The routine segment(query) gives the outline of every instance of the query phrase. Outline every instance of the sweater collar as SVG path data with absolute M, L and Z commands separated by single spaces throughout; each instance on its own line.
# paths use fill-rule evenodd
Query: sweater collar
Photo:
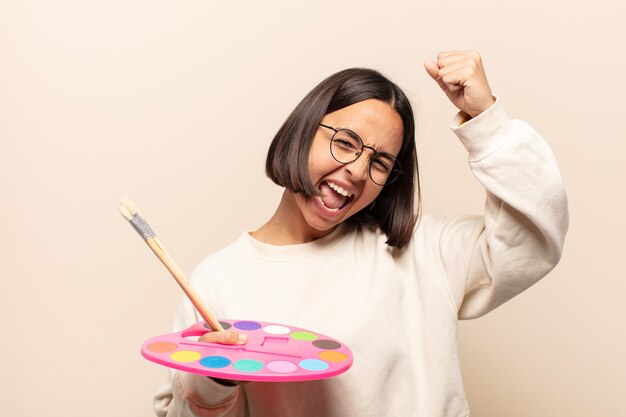
M 274 261 L 290 261 L 318 255 L 326 252 L 331 249 L 345 239 L 349 233 L 354 228 L 347 224 L 343 223 L 330 233 L 322 238 L 307 243 L 286 245 L 275 245 L 259 241 L 252 237 L 249 231 L 244 230 L 239 240 L 242 248 L 249 254 L 258 258 Z

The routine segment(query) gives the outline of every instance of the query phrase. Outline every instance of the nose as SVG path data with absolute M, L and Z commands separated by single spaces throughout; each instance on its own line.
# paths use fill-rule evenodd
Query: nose
M 354 178 L 360 180 L 366 180 L 370 174 L 368 174 L 369 168 L 369 161 L 366 154 L 365 156 L 363 151 L 356 160 L 352 162 L 345 165 L 345 167 L 349 174 Z

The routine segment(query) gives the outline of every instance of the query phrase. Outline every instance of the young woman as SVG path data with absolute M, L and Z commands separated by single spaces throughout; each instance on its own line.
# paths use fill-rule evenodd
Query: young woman
M 204 259 L 194 272 L 190 281 L 220 318 L 245 318 L 296 325 L 336 337 L 353 349 L 355 365 L 346 373 L 326 380 L 291 383 L 237 383 L 175 371 L 154 399 L 158 416 L 469 416 L 459 367 L 456 338 L 457 320 L 481 316 L 532 285 L 557 265 L 567 227 L 567 203 L 559 172 L 550 150 L 538 133 L 525 122 L 509 119 L 499 99 L 492 94 L 477 52 L 444 52 L 424 66 L 460 111 L 451 127 L 469 152 L 470 169 L 486 190 L 485 215 L 446 218 L 419 216 L 413 197 L 419 194 L 413 115 L 409 101 L 400 88 L 374 70 L 347 69 L 325 79 L 306 96 L 284 123 L 271 143 L 266 166 L 267 176 L 286 189 L 274 215 L 257 230 L 243 233 L 240 238 L 222 250 Z M 175 331 L 185 328 L 201 319 L 185 299 L 176 318 Z M 233 344 L 246 342 L 245 335 L 227 331 L 207 333 L 200 340 Z

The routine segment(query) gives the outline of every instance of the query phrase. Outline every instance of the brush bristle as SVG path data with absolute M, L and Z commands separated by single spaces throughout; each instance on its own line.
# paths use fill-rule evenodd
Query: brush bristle
M 125 207 L 121 206 L 119 208 L 121 215 L 129 221 L 131 220 L 133 216 Z
M 120 205 L 126 209 L 131 215 L 131 216 L 138 212 L 136 208 L 128 198 L 124 197 L 120 200 Z

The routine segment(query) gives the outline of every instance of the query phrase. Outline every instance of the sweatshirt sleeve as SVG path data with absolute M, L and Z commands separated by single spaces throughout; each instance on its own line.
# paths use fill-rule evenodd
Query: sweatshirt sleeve
M 153 404 L 157 417 L 214 417 L 243 415 L 236 410 L 241 401 L 238 401 L 241 388 L 226 386 L 218 383 L 208 377 L 171 369 L 168 378 L 154 396 Z M 185 298 L 180 305 L 173 327 L 174 332 L 182 330 L 196 323 L 199 319 L 191 302 Z
M 476 179 L 486 188 L 485 216 L 455 218 L 446 223 L 439 238 L 440 260 L 451 296 L 457 308 L 459 319 L 470 319 L 484 315 L 534 284 L 556 266 L 560 258 L 568 225 L 567 199 L 559 171 L 552 152 L 541 136 L 527 123 L 509 118 L 498 97 L 495 104 L 477 117 L 459 125 L 462 119 L 459 114 L 451 128 L 469 152 L 469 165 Z

